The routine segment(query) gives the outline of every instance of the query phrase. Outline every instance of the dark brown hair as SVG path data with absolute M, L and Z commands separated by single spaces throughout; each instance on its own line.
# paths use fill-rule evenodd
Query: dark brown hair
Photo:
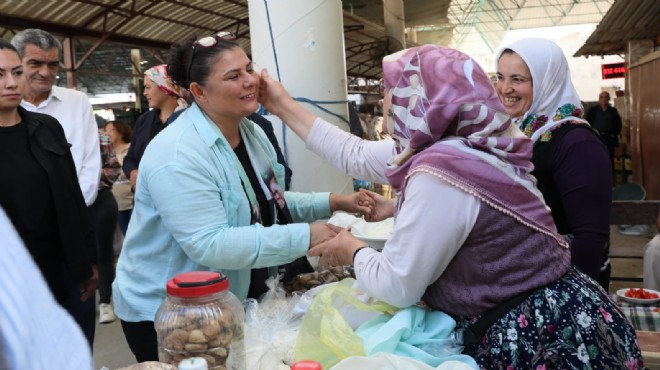
M 193 81 L 205 87 L 213 65 L 219 56 L 224 52 L 240 46 L 238 42 L 217 37 L 215 46 L 207 47 L 196 45 L 196 40 L 189 40 L 179 45 L 172 48 L 168 57 L 167 66 L 167 72 L 174 83 L 187 89 Z M 191 53 L 194 53 L 191 66 L 188 65 L 191 59 Z
M 0 39 L 0 50 L 4 49 L 8 49 L 13 51 L 16 52 L 17 56 L 18 54 L 20 60 L 20 56 L 16 48 L 10 43 L 2 39 Z
M 122 139 L 125 143 L 129 143 L 131 142 L 132 134 L 132 129 L 130 125 L 124 122 L 120 121 L 107 121 L 104 125 L 104 130 L 110 124 L 112 124 L 114 128 L 118 133 L 121 137 Z

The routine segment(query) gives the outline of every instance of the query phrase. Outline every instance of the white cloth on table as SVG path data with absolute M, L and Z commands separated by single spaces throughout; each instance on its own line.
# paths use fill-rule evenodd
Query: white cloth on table
M 3 250 L 0 254 L 0 279 L 3 283 L 0 293 L 0 369 L 16 370 L 31 369 L 92 369 L 92 359 L 89 346 L 79 327 L 65 310 L 56 303 L 40 271 L 27 251 L 4 211 L 0 207 L 0 244 Z
M 398 307 L 408 307 L 418 302 L 429 285 L 438 279 L 468 236 L 476 221 L 481 206 L 478 199 L 429 174 L 417 173 L 408 179 L 405 197 L 405 206 L 397 216 L 392 234 L 382 252 L 367 248 L 359 250 L 354 261 L 355 271 L 360 288 L 368 294 Z M 308 136 L 306 145 L 338 169 L 354 177 L 387 184 L 384 171 L 393 152 L 393 140 L 364 141 L 318 118 Z M 436 194 L 432 198 L 427 194 Z M 438 213 L 438 208 L 444 212 Z
M 84 93 L 71 89 L 53 86 L 48 98 L 36 106 L 24 100 L 21 102 L 21 106 L 29 111 L 47 114 L 57 119 L 63 128 L 67 140 L 71 145 L 71 151 L 76 167 L 79 183 L 87 206 L 93 204 L 96 198 L 102 169 L 98 130 L 91 103 Z

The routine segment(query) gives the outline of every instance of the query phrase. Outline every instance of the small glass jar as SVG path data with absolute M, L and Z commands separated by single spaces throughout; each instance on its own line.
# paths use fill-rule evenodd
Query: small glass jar
M 167 292 L 168 296 L 158 309 L 155 319 L 155 328 L 157 333 L 159 361 L 174 365 L 187 358 L 200 357 L 205 359 L 210 370 L 245 370 L 244 323 L 245 312 L 241 303 L 234 294 L 229 291 L 229 283 L 225 275 L 217 272 L 196 271 L 179 274 L 167 282 Z

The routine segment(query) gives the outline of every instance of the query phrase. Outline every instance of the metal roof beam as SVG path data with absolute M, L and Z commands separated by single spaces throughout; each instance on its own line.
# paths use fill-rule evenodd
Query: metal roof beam
M 505 19 L 504 16 L 505 11 L 504 8 L 497 5 L 494 0 L 488 0 L 490 7 L 494 10 L 496 18 L 505 30 L 509 28 L 509 24 L 513 19 L 507 11 L 506 15 L 508 19 Z
M 171 3 L 176 5 L 198 11 L 215 15 L 222 18 L 231 19 L 249 26 L 249 22 L 248 18 L 241 18 L 232 16 L 225 13 L 220 13 L 213 10 L 207 7 L 200 7 L 188 4 L 187 2 L 175 0 L 166 0 L 165 2 Z M 247 5 L 239 3 L 240 2 L 224 0 L 224 2 L 232 3 L 239 7 L 247 9 Z
M 85 30 L 79 28 L 30 19 L 13 16 L 0 15 L 0 24 L 21 29 L 32 28 L 39 28 L 57 34 L 70 36 L 74 35 L 79 36 L 98 39 L 103 37 L 104 33 L 99 31 Z M 159 48 L 164 49 L 169 49 L 171 45 L 170 43 L 134 37 L 111 34 L 106 40 L 120 43 L 138 46 Z
M 112 11 L 115 11 L 119 8 L 116 8 L 124 2 L 121 1 L 117 1 L 111 5 L 102 5 L 94 3 L 92 5 L 98 6 L 102 9 L 95 14 L 89 17 L 84 23 L 80 25 L 80 28 L 86 28 L 97 19 L 103 16 L 104 20 L 104 24 L 103 28 L 105 31 L 108 14 Z M 80 0 L 84 3 L 84 1 Z

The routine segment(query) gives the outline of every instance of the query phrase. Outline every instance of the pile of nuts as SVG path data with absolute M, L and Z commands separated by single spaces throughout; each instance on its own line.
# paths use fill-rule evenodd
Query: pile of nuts
M 345 266 L 333 266 L 322 270 L 309 273 L 300 274 L 293 278 L 291 281 L 283 283 L 283 287 L 287 294 L 289 295 L 295 292 L 305 292 L 317 286 L 342 280 L 346 278 L 355 278 L 353 266 L 347 265 Z
M 210 370 L 224 370 L 233 368 L 232 360 L 227 361 L 233 351 L 244 357 L 244 341 L 243 324 L 241 318 L 237 316 L 229 305 L 222 303 L 216 303 L 205 307 L 187 308 L 179 312 L 173 311 L 169 313 L 170 317 L 155 325 L 159 337 L 158 342 L 162 344 L 159 348 L 159 361 L 176 365 L 184 359 L 191 357 L 203 357 L 207 362 Z M 244 363 L 244 359 L 235 359 L 234 362 Z

